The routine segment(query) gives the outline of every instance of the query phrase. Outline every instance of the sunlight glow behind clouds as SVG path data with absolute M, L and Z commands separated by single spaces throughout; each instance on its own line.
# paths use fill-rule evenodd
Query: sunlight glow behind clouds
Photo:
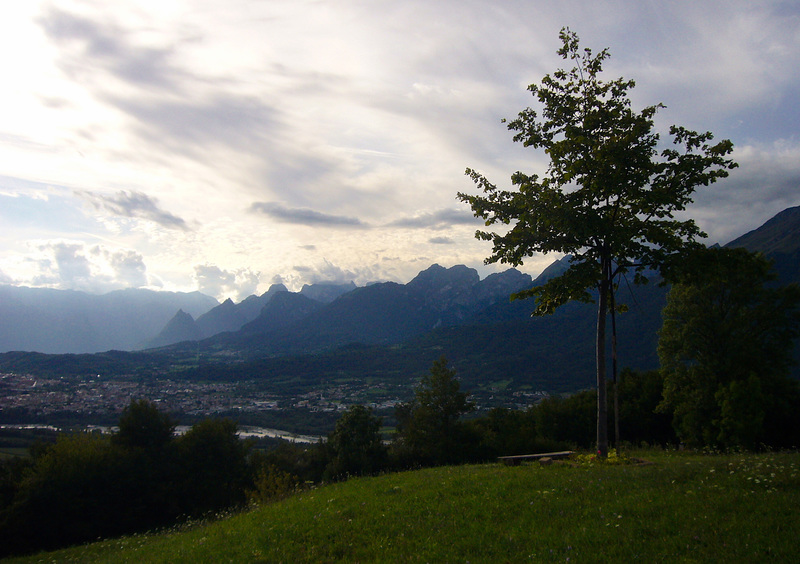
M 691 212 L 713 239 L 723 242 L 757 226 L 785 207 L 800 204 L 798 163 L 800 8 L 788 2 L 671 3 L 612 1 L 407 2 L 393 3 L 269 1 L 38 0 L 9 3 L 0 22 L 0 48 L 9 55 L 0 61 L 5 86 L 0 95 L 0 198 L 15 198 L 13 220 L 0 226 L 0 278 L 17 283 L 104 290 L 126 284 L 181 290 L 204 288 L 221 298 L 265 291 L 276 276 L 296 290 L 305 282 L 350 276 L 360 285 L 371 280 L 406 281 L 434 262 L 475 266 L 483 276 L 500 267 L 481 265 L 490 248 L 472 237 L 477 224 L 455 200 L 455 192 L 475 190 L 463 172 L 471 166 L 502 187 L 514 171 L 543 172 L 545 156 L 514 144 L 501 122 L 533 103 L 524 87 L 564 64 L 556 55 L 558 30 L 567 24 L 595 51 L 609 46 L 608 79 L 622 75 L 638 82 L 632 96 L 637 107 L 663 102 L 669 107 L 658 115 L 659 127 L 675 123 L 733 139 L 741 166 L 727 181 L 698 194 Z M 524 270 L 535 274 L 557 257 L 531 257 Z

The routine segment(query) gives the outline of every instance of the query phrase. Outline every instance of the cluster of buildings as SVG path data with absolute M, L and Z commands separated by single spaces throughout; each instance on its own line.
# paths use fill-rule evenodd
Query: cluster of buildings
M 46 415 L 59 412 L 69 412 L 81 414 L 117 414 L 134 400 L 145 399 L 155 402 L 165 410 L 185 413 L 189 415 L 207 416 L 234 411 L 256 411 L 301 408 L 317 411 L 340 411 L 355 403 L 363 403 L 378 409 L 392 407 L 401 400 L 396 397 L 384 397 L 363 386 L 341 384 L 317 390 L 284 393 L 271 389 L 257 381 L 231 382 L 194 382 L 165 379 L 149 380 L 92 378 L 72 379 L 50 379 L 24 374 L 0 374 L 0 411 L 20 408 L 37 415 Z M 363 401 L 368 395 L 370 402 Z
M 391 410 L 400 402 L 410 400 L 411 393 L 407 385 L 355 382 L 295 386 L 291 387 L 263 380 L 195 382 L 165 378 L 149 379 L 116 377 L 112 379 L 99 376 L 76 378 L 44 378 L 27 374 L 8 373 L 0 375 L 0 415 L 16 408 L 37 416 L 68 412 L 83 415 L 116 415 L 134 400 L 145 399 L 155 402 L 167 411 L 202 417 L 234 412 L 254 412 L 299 409 L 334 412 L 343 411 L 353 404 L 365 405 L 379 411 Z M 496 389 L 474 395 L 470 398 L 482 409 L 500 406 L 520 409 L 537 402 L 547 396 L 546 392 L 515 391 L 505 394 Z

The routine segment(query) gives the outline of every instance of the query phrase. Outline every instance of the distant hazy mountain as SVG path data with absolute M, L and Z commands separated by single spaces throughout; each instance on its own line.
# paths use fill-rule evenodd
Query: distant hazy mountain
M 510 294 L 532 284 L 532 278 L 513 269 L 480 280 L 476 270 L 459 265 L 448 269 L 434 264 L 405 285 L 391 282 L 379 283 L 355 289 L 340 296 L 330 303 L 314 305 L 296 299 L 282 303 L 282 309 L 279 314 L 265 308 L 260 318 L 244 327 L 238 332 L 220 335 L 208 340 L 206 346 L 248 350 L 252 354 L 283 354 L 324 350 L 351 343 L 374 344 L 394 344 L 436 328 L 463 324 L 486 308 L 500 301 L 507 302 Z
M 146 348 L 155 348 L 185 341 L 199 341 L 202 337 L 194 318 L 189 314 L 180 309 L 159 334 L 153 339 L 147 342 Z
M 10 286 L 0 286 L 0 351 L 35 351 L 49 353 L 87 353 L 111 350 L 132 350 L 140 347 L 157 333 L 179 310 L 199 316 L 218 304 L 215 299 L 197 292 L 189 293 L 161 292 L 137 289 L 120 290 L 101 295 L 95 295 L 82 292 Z
M 206 338 L 224 332 L 237 331 L 245 324 L 258 317 L 262 308 L 271 300 L 274 295 L 280 292 L 287 292 L 286 286 L 279 284 L 270 286 L 268 291 L 260 296 L 251 296 L 236 305 L 229 299 L 206 313 L 196 320 L 197 328 L 201 338 Z
M 324 304 L 304 295 L 301 289 L 301 293 L 284 292 L 276 295 L 263 307 L 258 317 L 243 326 L 239 332 L 240 335 L 262 335 L 276 331 L 284 330 L 321 308 Z
M 338 284 L 328 283 L 304 284 L 299 293 L 312 300 L 323 303 L 330 303 L 340 296 L 357 288 L 353 281 L 348 284 Z
M 304 285 L 298 294 L 290 293 L 283 284 L 273 284 L 265 294 L 258 296 L 252 295 L 238 304 L 229 299 L 198 318 L 190 321 L 180 311 L 161 331 L 157 336 L 146 344 L 147 348 L 160 347 L 187 340 L 198 340 L 208 338 L 222 333 L 235 332 L 249 325 L 246 334 L 282 327 L 303 317 L 316 307 L 309 304 L 322 305 L 333 301 L 340 296 L 356 288 L 355 283 L 337 284 L 327 283 Z M 282 299 L 277 307 L 269 308 L 265 314 L 264 310 L 279 294 Z M 289 298 L 283 294 L 294 296 Z M 295 298 L 302 295 L 302 299 Z
M 304 378 L 326 378 L 336 366 L 354 377 L 425 373 L 433 359 L 445 353 L 463 380 L 471 386 L 503 385 L 532 390 L 572 391 L 593 385 L 596 304 L 568 303 L 551 316 L 532 318 L 533 300 L 509 301 L 509 295 L 558 275 L 568 267 L 568 257 L 554 262 L 536 280 L 513 269 L 480 280 L 477 272 L 464 266 L 445 268 L 435 264 L 406 284 L 380 283 L 353 289 L 326 303 L 309 298 L 309 291 L 294 293 L 278 287 L 262 296 L 249 298 L 240 304 L 221 304 L 207 317 L 228 320 L 256 315 L 236 330 L 219 333 L 210 338 L 160 349 L 161 358 L 201 357 L 209 361 L 202 368 L 204 377 L 216 371 L 240 370 L 242 377 L 271 370 L 255 370 L 248 363 L 276 363 L 279 371 L 301 364 Z M 643 286 L 622 283 L 617 297 L 629 310 L 618 317 L 619 368 L 651 369 L 657 367 L 656 345 L 667 289 L 654 283 Z M 772 259 L 784 282 L 797 281 L 800 267 L 800 208 L 790 208 L 755 230 L 728 244 L 766 253 Z M 2 356 L 0 366 L 19 366 L 20 361 L 30 370 L 36 362 L 51 367 L 70 363 L 70 359 Z M 112 362 L 143 363 L 142 358 L 157 358 L 154 353 L 132 353 L 119 359 L 97 354 L 98 373 Z M 181 340 L 192 339 L 190 311 L 186 308 L 170 324 Z M 237 365 L 222 367 L 214 363 L 236 357 Z
M 277 355 L 319 352 L 354 343 L 365 345 L 403 345 L 414 350 L 435 349 L 447 353 L 467 378 L 479 373 L 495 378 L 514 377 L 544 383 L 545 373 L 550 380 L 548 389 L 557 389 L 551 378 L 564 378 L 564 389 L 575 387 L 576 383 L 588 386 L 593 383 L 595 304 L 566 304 L 552 316 L 530 318 L 535 303 L 529 300 L 509 301 L 510 294 L 545 282 L 569 268 L 569 257 L 555 261 L 535 280 L 513 269 L 480 280 L 475 271 L 464 266 L 445 268 L 435 264 L 407 284 L 381 283 L 357 289 L 328 304 L 313 309 L 305 317 L 295 309 L 290 321 L 279 327 L 268 323 L 208 340 L 204 345 L 212 349 L 229 348 L 252 358 Z M 642 287 L 634 284 L 621 284 L 617 300 L 628 305 L 628 311 L 618 317 L 620 367 L 647 369 L 657 367 L 656 345 L 667 289 L 654 282 Z M 800 230 L 800 207 L 785 211 L 760 228 L 728 244 L 766 252 L 780 273 L 798 272 L 800 237 L 791 236 Z
M 248 297 L 236 306 L 241 316 L 245 319 L 245 323 L 257 318 L 263 308 L 276 294 L 289 292 L 284 284 L 272 284 L 268 290 L 260 296 L 252 295 Z

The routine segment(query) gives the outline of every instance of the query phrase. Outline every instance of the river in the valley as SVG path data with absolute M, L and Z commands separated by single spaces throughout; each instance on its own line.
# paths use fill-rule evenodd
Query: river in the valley
M 239 426 L 237 435 L 241 438 L 277 438 L 296 443 L 315 443 L 326 438 L 318 436 L 298 434 L 283 430 L 251 426 Z M 56 426 L 43 424 L 0 424 L 0 429 L 37 429 L 48 430 L 58 432 L 64 430 Z M 119 428 L 114 426 L 92 425 L 84 425 L 83 430 L 90 432 L 96 431 L 106 434 L 114 432 Z M 175 428 L 176 434 L 183 434 L 191 428 L 190 426 L 180 425 Z

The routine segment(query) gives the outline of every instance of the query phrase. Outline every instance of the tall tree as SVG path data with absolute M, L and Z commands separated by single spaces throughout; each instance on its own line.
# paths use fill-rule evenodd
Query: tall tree
M 248 474 L 247 457 L 250 446 L 238 438 L 236 423 L 228 419 L 205 419 L 192 426 L 190 430 L 177 439 L 177 447 L 180 454 L 181 473 L 180 486 L 182 506 L 188 515 L 197 515 L 217 511 L 244 503 Z
M 169 414 L 160 411 L 154 403 L 142 398 L 141 400 L 132 400 L 130 404 L 124 408 L 118 424 L 119 430 L 112 438 L 113 443 L 129 449 L 136 448 L 142 449 L 149 454 L 156 454 L 161 452 L 172 439 L 176 424 Z
M 361 405 L 355 405 L 350 407 L 346 413 L 342 415 L 336 423 L 334 431 L 329 435 L 327 444 L 331 453 L 331 459 L 327 466 L 326 473 L 330 478 L 337 479 L 353 476 L 372 474 L 385 468 L 387 460 L 387 449 L 382 441 L 380 430 L 382 423 L 382 418 L 374 415 L 371 409 Z
M 691 446 L 741 447 L 754 448 L 762 444 L 781 447 L 793 446 L 800 437 L 798 410 L 800 406 L 800 387 L 788 375 L 792 361 L 792 344 L 800 332 L 800 287 L 794 284 L 783 287 L 770 286 L 775 277 L 766 259 L 742 249 L 711 249 L 692 254 L 702 266 L 671 288 L 663 314 L 664 320 L 659 337 L 658 351 L 664 382 L 663 400 L 658 409 L 672 415 L 674 428 L 680 439 Z
M 429 374 L 423 376 L 415 391 L 415 397 L 411 402 L 398 405 L 395 410 L 399 445 L 409 462 L 428 465 L 446 464 L 458 462 L 464 455 L 467 430 L 460 420 L 461 416 L 473 410 L 475 406 L 468 398 L 469 394 L 460 390 L 460 384 L 453 369 L 449 368 L 447 359 L 443 356 L 433 363 Z
M 493 250 L 486 263 L 502 262 L 517 266 L 534 253 L 556 252 L 571 255 L 570 269 L 544 285 L 514 294 L 514 298 L 537 297 L 536 315 L 548 314 L 570 300 L 595 301 L 588 290 L 596 289 L 598 307 L 596 341 L 597 385 L 597 448 L 603 458 L 608 454 L 606 390 L 606 318 L 615 279 L 625 272 L 633 272 L 635 283 L 645 283 L 644 270 L 661 268 L 672 256 L 698 244 L 695 239 L 704 235 L 692 220 L 676 220 L 673 213 L 685 210 L 695 189 L 724 177 L 737 165 L 726 157 L 732 152 L 732 144 L 728 139 L 712 145 L 713 135 L 674 126 L 670 128 L 674 146 L 658 150 L 659 134 L 655 132 L 653 118 L 662 105 L 647 106 L 639 112 L 632 111 L 628 91 L 634 87 L 634 81 L 621 78 L 606 82 L 600 79 L 603 63 L 610 56 L 607 49 L 595 55 L 589 48 L 580 50 L 578 36 L 565 27 L 560 34 L 562 45 L 557 54 L 576 65 L 570 70 L 559 69 L 528 88 L 542 109 L 526 108 L 507 127 L 515 132 L 514 141 L 544 151 L 551 160 L 543 176 L 516 172 L 510 177 L 515 190 L 500 190 L 475 169 L 465 171 L 486 195 L 457 194 L 488 225 L 506 225 L 502 233 L 478 231 L 476 237 L 493 243 Z

